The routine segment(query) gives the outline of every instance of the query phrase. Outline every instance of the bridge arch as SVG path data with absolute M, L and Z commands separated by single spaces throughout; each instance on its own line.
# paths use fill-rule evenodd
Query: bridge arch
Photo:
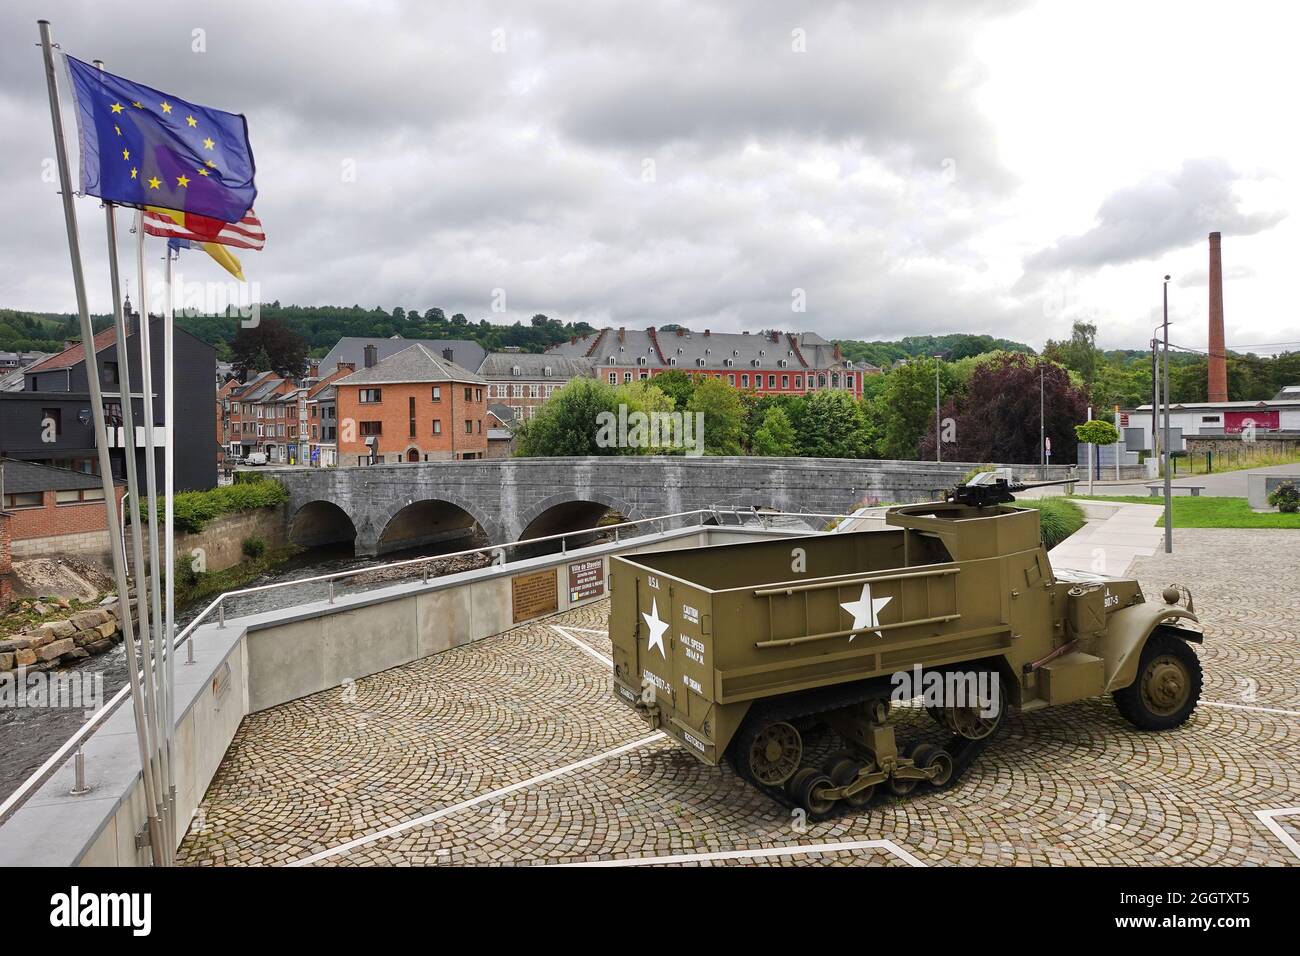
M 345 510 L 332 501 L 318 499 L 306 502 L 293 513 L 289 523 L 288 538 L 292 544 L 302 547 L 315 547 L 337 544 L 350 544 L 355 547 L 357 529 L 352 519 Z
M 494 525 L 474 504 L 455 495 L 441 493 L 438 497 L 423 498 L 409 501 L 397 507 L 382 520 L 373 550 L 376 555 L 442 542 L 451 543 L 466 538 L 462 547 L 473 547 L 472 539 L 484 535 L 489 543 L 498 543 Z
M 630 521 L 646 517 L 638 507 L 618 497 L 589 489 L 553 494 L 535 503 L 522 514 L 519 521 L 517 540 L 524 540 L 572 531 L 579 531 L 595 528 L 600 519 L 609 511 L 616 511 Z

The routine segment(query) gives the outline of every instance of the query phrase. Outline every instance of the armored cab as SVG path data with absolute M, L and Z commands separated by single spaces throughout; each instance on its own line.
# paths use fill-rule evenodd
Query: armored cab
M 1187 642 L 1201 642 L 1188 592 L 1168 587 L 1159 602 L 1147 603 L 1136 581 L 1054 571 L 1041 544 L 1038 512 L 978 491 L 934 503 L 891 509 L 884 530 L 811 535 L 613 558 L 610 570 L 614 688 L 618 697 L 710 766 L 727 758 L 746 779 L 775 797 L 821 816 L 841 806 L 863 807 L 880 786 L 902 796 L 920 785 L 949 786 L 993 737 L 1009 707 L 1028 711 L 1112 692 L 1123 715 L 1142 729 L 1161 729 L 1183 723 L 1196 705 L 1201 683 L 1200 663 Z M 888 716 L 891 703 L 919 698 L 932 718 L 951 734 L 947 743 L 900 747 Z M 804 738 L 828 728 L 846 745 L 827 760 L 811 763 Z

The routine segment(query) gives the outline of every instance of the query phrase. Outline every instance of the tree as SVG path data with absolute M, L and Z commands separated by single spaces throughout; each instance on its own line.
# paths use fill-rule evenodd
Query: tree
M 821 390 L 807 395 L 799 422 L 798 441 L 801 454 L 808 457 L 839 458 L 868 458 L 873 450 L 875 434 L 862 405 L 848 392 L 836 390 Z
M 662 454 L 671 451 L 679 451 L 682 436 L 642 427 L 632 415 L 639 412 L 646 416 L 645 425 L 649 426 L 649 419 L 657 413 L 672 413 L 675 409 L 672 399 L 648 380 L 640 380 L 619 385 L 614 392 L 616 406 L 626 406 L 629 425 L 626 445 L 619 448 L 620 453 L 634 455 Z
M 617 413 L 617 402 L 614 389 L 606 383 L 591 378 L 574 378 L 539 407 L 535 415 L 519 427 L 516 443 L 516 455 L 528 457 L 615 455 L 623 451 L 617 447 L 602 447 L 596 443 L 601 412 Z
M 1115 425 L 1102 419 L 1092 419 L 1075 426 L 1075 433 L 1079 442 L 1097 445 L 1110 445 L 1116 443 L 1119 439 L 1119 432 Z
M 676 409 L 681 410 L 685 409 L 694 390 L 695 380 L 689 375 L 679 369 L 670 369 L 655 376 L 652 381 L 655 386 L 672 400 Z
M 703 442 L 706 455 L 738 455 L 742 451 L 740 439 L 743 410 L 738 391 L 719 379 L 702 377 L 697 383 L 687 403 L 687 411 L 703 413 Z
M 942 416 L 953 420 L 954 442 L 944 444 L 944 457 L 949 460 L 1035 464 L 1039 462 L 1040 374 L 1042 385 L 1042 405 L 1046 436 L 1051 439 L 1054 461 L 1072 463 L 1075 459 L 1077 439 L 1073 426 L 1086 417 L 1087 400 L 1084 386 L 1071 380 L 1070 373 L 1059 364 L 1027 355 L 1009 353 L 977 367 L 964 394 L 956 394 L 943 404 Z M 920 447 L 923 456 L 933 456 L 934 436 L 928 434 Z
M 924 438 L 931 443 L 929 457 L 933 457 L 933 419 L 936 401 L 935 388 L 937 370 L 941 396 L 951 395 L 958 387 L 953 365 L 931 358 L 920 358 L 889 372 L 876 400 L 872 405 L 873 416 L 880 424 L 880 452 L 883 458 L 902 459 L 916 459 L 922 457 L 919 446 Z
M 774 405 L 769 408 L 764 416 L 761 424 L 755 432 L 751 449 L 752 455 L 772 457 L 790 457 L 798 454 L 798 445 L 794 429 L 784 410 L 779 406 Z
M 1064 342 L 1048 341 L 1044 349 L 1044 357 L 1057 361 L 1078 374 L 1086 384 L 1091 385 L 1096 376 L 1100 354 L 1095 343 L 1097 329 L 1095 324 L 1077 320 L 1073 323 L 1071 338 Z
M 234 365 L 242 380 L 250 371 L 272 371 L 283 377 L 298 378 L 305 374 L 306 368 L 307 347 L 304 338 L 279 321 L 264 318 L 258 325 L 251 327 L 240 326 L 231 344 Z

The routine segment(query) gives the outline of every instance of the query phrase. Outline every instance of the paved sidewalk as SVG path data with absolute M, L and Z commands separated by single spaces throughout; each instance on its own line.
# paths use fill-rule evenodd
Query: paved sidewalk
M 1110 575 L 1124 575 L 1136 557 L 1149 557 L 1162 547 L 1164 529 L 1154 525 L 1162 514 L 1163 508 L 1155 505 L 1089 502 L 1078 502 L 1090 516 L 1085 526 L 1055 547 L 1049 554 L 1053 567 Z

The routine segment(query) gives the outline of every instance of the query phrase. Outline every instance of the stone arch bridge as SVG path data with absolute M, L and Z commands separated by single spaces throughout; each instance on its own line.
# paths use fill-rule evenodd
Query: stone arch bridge
M 572 458 L 520 458 L 390 464 L 329 469 L 307 468 L 278 470 L 273 474 L 289 489 L 290 540 L 308 546 L 353 540 L 357 555 L 374 555 L 467 535 L 480 528 L 492 545 L 592 527 L 609 508 L 632 520 L 706 508 L 749 510 L 753 507 L 790 511 L 845 513 L 863 505 L 928 500 L 957 481 L 973 466 L 966 463 L 792 458 L 613 456 Z

